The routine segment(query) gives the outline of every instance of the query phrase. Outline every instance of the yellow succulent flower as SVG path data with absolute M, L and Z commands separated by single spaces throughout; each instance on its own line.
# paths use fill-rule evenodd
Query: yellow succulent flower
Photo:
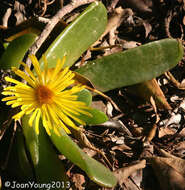
M 83 102 L 77 100 L 77 93 L 84 89 L 84 86 L 80 85 L 75 85 L 75 81 L 74 78 L 75 74 L 66 67 L 62 70 L 65 60 L 65 56 L 61 61 L 60 58 L 57 62 L 56 67 L 52 69 L 48 69 L 47 59 L 44 59 L 44 69 L 42 72 L 39 63 L 37 59 L 34 55 L 30 55 L 29 57 L 31 60 L 35 70 L 35 75 L 25 63 L 20 63 L 24 66 L 26 73 L 14 67 L 12 69 L 14 73 L 26 81 L 26 83 L 24 83 L 9 77 L 5 77 L 5 81 L 13 83 L 13 85 L 8 87 L 4 88 L 2 94 L 8 96 L 2 99 L 2 101 L 7 101 L 6 104 L 11 106 L 12 108 L 19 107 L 21 108 L 20 112 L 13 116 L 13 119 L 18 120 L 26 114 L 31 114 L 28 122 L 29 126 L 34 126 L 37 134 L 39 134 L 39 122 L 42 117 L 42 122 L 48 134 L 50 135 L 52 130 L 59 135 L 58 128 L 63 127 L 67 133 L 70 133 L 68 126 L 75 129 L 79 129 L 74 121 L 85 126 L 85 122 L 78 118 L 79 114 L 84 114 L 90 117 L 92 116 L 88 111 L 89 107 Z

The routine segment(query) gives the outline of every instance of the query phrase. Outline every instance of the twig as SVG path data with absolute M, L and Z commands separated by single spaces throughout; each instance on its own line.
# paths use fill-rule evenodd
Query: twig
M 60 0 L 60 5 L 62 9 L 63 5 L 64 1 L 63 3 L 64 0 Z
M 171 81 L 173 85 L 179 89 L 184 90 L 185 90 L 185 86 L 184 83 L 179 83 L 169 71 L 167 72 L 165 72 L 165 77 L 166 75 L 167 79 Z
M 169 28 L 170 28 L 170 23 L 172 19 L 173 15 L 171 10 L 169 11 L 168 12 L 168 13 L 165 19 L 165 29 L 166 35 L 170 38 L 172 38 L 172 36 L 171 36 Z
M 8 116 L 8 117 L 4 123 L 3 121 L 3 123 L 0 130 L 0 141 L 3 137 L 3 136 L 7 129 L 10 125 L 12 122 L 12 116 L 19 112 L 19 109 L 18 108 L 14 108 L 14 110 L 13 108 L 11 112 Z
M 42 17 L 39 17 L 37 18 L 39 22 L 41 22 L 45 24 L 48 24 L 50 21 L 50 19 Z
M 118 4 L 119 0 L 112 0 L 112 1 L 109 7 L 108 8 L 108 12 L 109 12 L 113 11 L 117 4 Z
M 12 12 L 12 9 L 10 8 L 8 8 L 5 14 L 2 19 L 3 24 L 1 24 L 5 27 L 8 27 L 8 21 L 10 16 Z
M 49 0 L 44 0 L 43 2 L 44 6 L 43 7 L 43 11 L 41 15 L 42 16 L 44 16 L 47 10 L 47 6 L 52 4 L 56 1 L 54 0 L 53 0 L 50 2 L 47 1 Z
M 12 121 L 12 117 L 11 119 L 12 116 L 4 122 L 1 127 L 0 132 L 0 140 L 3 138 L 4 134 L 6 131 L 6 130 L 10 125 Z
M 55 26 L 63 17 L 64 16 L 68 13 L 69 13 L 76 8 L 82 5 L 90 3 L 96 1 L 94 0 L 73 0 L 71 3 L 65 6 L 57 12 L 58 13 L 54 16 L 52 18 L 48 23 L 45 28 L 40 35 L 36 41 L 31 47 L 29 51 L 29 54 L 36 54 L 36 53 L 48 36 Z

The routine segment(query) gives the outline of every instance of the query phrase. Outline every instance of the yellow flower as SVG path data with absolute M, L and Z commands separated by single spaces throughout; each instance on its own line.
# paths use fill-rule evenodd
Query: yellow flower
M 78 117 L 81 113 L 87 115 L 91 117 L 91 115 L 88 111 L 89 107 L 86 106 L 84 102 L 77 101 L 77 97 L 76 93 L 80 92 L 85 87 L 81 85 L 75 85 L 75 80 L 73 79 L 75 75 L 72 71 L 69 70 L 69 66 L 62 70 L 65 60 L 65 56 L 62 60 L 58 60 L 55 69 L 48 69 L 47 61 L 44 58 L 44 69 L 42 72 L 37 58 L 33 55 L 28 56 L 31 60 L 35 70 L 36 76 L 33 73 L 25 63 L 20 63 L 24 66 L 26 73 L 14 67 L 12 69 L 14 73 L 26 81 L 27 84 L 18 81 L 9 77 L 5 77 L 5 80 L 14 84 L 13 86 L 6 87 L 2 93 L 4 95 L 8 95 L 8 97 L 3 98 L 2 101 L 8 101 L 5 103 L 13 108 L 18 107 L 22 108 L 20 112 L 13 116 L 13 119 L 18 120 L 25 114 L 30 114 L 30 118 L 28 122 L 30 126 L 34 126 L 37 134 L 39 134 L 39 124 L 40 118 L 42 118 L 42 122 L 48 134 L 50 135 L 52 130 L 59 135 L 58 130 L 59 127 L 63 127 L 67 133 L 71 133 L 67 126 L 71 127 L 75 129 L 79 129 L 74 122 L 75 121 L 85 126 L 85 122 L 79 119 Z

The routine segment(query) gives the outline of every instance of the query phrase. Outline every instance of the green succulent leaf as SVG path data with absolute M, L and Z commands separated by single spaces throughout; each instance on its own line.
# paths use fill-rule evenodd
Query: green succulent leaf
M 78 118 L 85 122 L 87 125 L 91 125 L 100 124 L 106 122 L 108 119 L 108 117 L 102 112 L 96 109 L 92 108 L 88 110 L 85 111 L 88 111 L 92 116 L 90 117 L 86 115 L 82 114 L 79 115 Z M 85 89 L 81 91 L 76 95 L 78 95 L 78 99 L 76 100 L 86 103 L 87 106 L 90 106 L 92 101 L 92 96 L 90 92 L 88 91 L 90 90 Z
M 19 180 L 27 182 L 28 181 L 33 181 L 34 179 L 34 174 L 32 168 L 32 166 L 28 158 L 25 145 L 24 138 L 23 134 L 20 127 L 18 126 L 16 130 L 14 141 L 12 146 L 11 151 L 9 158 L 8 163 L 6 170 L 6 171 L 10 176 Z M 7 141 L 10 142 L 10 139 L 6 138 Z M 2 149 L 5 147 L 1 147 L 1 151 L 2 153 Z M 13 127 L 12 125 L 11 127 Z M 9 146 L 8 148 L 10 148 Z M 11 137 L 12 139 L 12 136 Z
M 77 101 L 80 101 L 86 103 L 87 106 L 90 106 L 92 102 L 92 97 L 91 92 L 88 91 L 90 90 L 84 89 L 78 93 L 77 92 L 78 99 L 77 97 Z
M 27 179 L 29 178 L 33 179 L 33 174 L 32 167 L 27 156 L 26 149 L 25 145 L 24 138 L 23 134 L 20 128 L 19 127 L 16 131 L 16 140 L 15 144 L 18 156 L 18 158 L 17 158 L 19 162 L 20 168 L 24 176 L 22 177 L 27 177 Z M 26 167 L 26 171 L 25 169 Z M 14 158 L 15 160 L 15 157 Z M 20 173 L 20 170 L 19 171 Z
M 29 116 L 27 115 L 22 118 L 22 125 L 25 138 L 27 147 L 29 152 L 30 153 L 34 168 L 36 176 L 37 181 L 40 182 L 45 183 L 53 181 L 61 181 L 65 182 L 67 178 L 66 177 L 65 170 L 61 160 L 60 161 L 51 143 L 41 122 L 40 123 L 39 135 L 36 134 L 34 127 L 32 127 L 28 126 L 28 124 Z M 61 187 L 61 189 L 65 189 L 63 188 Z
M 181 42 L 175 39 L 164 39 L 157 41 L 153 42 L 119 53 L 115 53 L 111 55 L 100 58 L 93 61 L 88 62 L 86 65 L 75 71 L 81 74 L 90 80 L 97 89 L 101 91 L 108 91 L 117 88 L 143 82 L 149 80 L 158 76 L 175 66 L 182 58 L 183 54 L 183 48 Z
M 36 34 L 30 33 L 29 34 L 25 34 L 19 37 L 18 37 L 11 42 L 10 42 L 8 46 L 2 55 L 0 61 L 0 68 L 5 69 L 11 69 L 11 67 L 15 67 L 19 68 L 20 64 L 19 64 L 22 60 L 23 59 L 25 54 L 28 50 L 29 48 L 35 40 L 37 36 Z
M 64 30 L 56 39 L 50 46 L 46 52 L 45 53 L 46 59 L 47 57 L 49 67 L 55 67 L 56 61 L 58 58 L 62 58 L 65 54 L 66 56 L 66 61 L 65 66 L 71 66 L 82 54 L 85 51 L 99 38 L 104 31 L 107 23 L 107 13 L 106 9 L 102 3 L 97 1 L 90 5 L 71 23 L 67 26 Z M 43 62 L 40 63 L 43 65 Z
M 96 125 L 106 122 L 108 119 L 107 115 L 100 111 L 94 108 L 92 108 L 89 110 L 88 111 L 92 116 L 93 117 L 86 116 L 88 115 L 80 114 L 80 116 L 78 116 L 78 118 L 85 122 L 87 125 Z
M 113 187 L 115 186 L 117 182 L 115 177 L 109 169 L 108 169 L 100 163 L 90 157 L 81 150 L 71 139 L 65 132 L 64 129 L 60 128 L 60 132 L 61 136 L 56 135 L 52 130 L 50 138 L 58 150 L 72 162 L 83 170 L 84 170 L 91 180 L 92 180 L 96 183 L 102 186 L 109 187 Z

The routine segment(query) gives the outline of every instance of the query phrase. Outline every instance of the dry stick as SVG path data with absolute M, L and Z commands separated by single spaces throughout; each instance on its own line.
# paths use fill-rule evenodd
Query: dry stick
M 10 125 L 13 119 L 12 120 L 13 115 L 14 115 L 20 111 L 18 108 L 13 108 L 11 112 L 8 116 L 7 120 L 4 122 L 3 123 L 0 129 L 0 141 L 3 137 L 3 136 L 7 129 Z
M 6 130 L 10 125 L 12 121 L 12 117 L 11 119 L 12 115 L 11 114 L 11 117 L 7 117 L 9 118 L 2 124 L 0 131 L 0 141 L 2 139 Z
M 41 15 L 39 16 L 44 16 L 45 12 L 46 14 L 47 8 L 47 0 L 44 0 L 44 1 L 43 5 L 44 3 L 43 10 L 43 11 Z
M 11 17 L 12 9 L 10 8 L 8 8 L 2 19 L 2 24 L 4 27 L 8 27 L 8 22 L 10 15 Z
M 115 8 L 119 1 L 120 0 L 112 0 L 111 4 L 108 8 L 109 13 L 110 12 Z
M 96 89 L 90 87 L 86 85 L 85 84 L 85 88 L 90 90 L 100 95 L 106 99 L 113 105 L 116 110 L 122 113 L 122 112 L 115 102 L 108 96 L 106 95 L 102 92 Z
M 62 9 L 63 5 L 64 1 L 63 3 L 64 0 L 60 0 L 60 5 Z
M 49 5 L 53 4 L 55 1 L 56 0 L 52 0 L 50 3 L 48 0 L 46 0 L 46 4 Z
M 166 74 L 165 75 L 167 78 L 168 79 L 173 83 L 174 87 L 175 86 L 179 89 L 185 90 L 185 86 L 177 81 L 172 74 L 168 71 L 164 73 Z
M 69 13 L 76 8 L 82 5 L 90 3 L 96 1 L 94 0 L 73 0 L 71 3 L 65 6 L 57 12 L 57 14 L 51 18 L 51 19 L 48 23 L 45 28 L 40 35 L 36 41 L 31 47 L 29 51 L 29 54 L 36 54 L 36 53 L 43 43 L 46 40 L 50 33 L 58 22 L 68 13 Z M 30 62 L 26 61 L 28 64 L 28 66 L 30 66 Z
M 166 18 L 165 19 L 165 30 L 166 34 L 169 38 L 173 38 L 172 37 L 169 30 L 170 26 L 170 23 L 172 19 L 173 15 L 171 10 L 167 12 L 169 13 L 168 14 Z
M 43 4 L 44 4 L 43 8 L 44 8 L 42 13 L 41 16 L 44 16 L 47 10 L 47 6 L 50 5 L 56 1 L 54 0 L 53 0 L 50 2 L 47 1 L 49 0 L 44 0 Z

